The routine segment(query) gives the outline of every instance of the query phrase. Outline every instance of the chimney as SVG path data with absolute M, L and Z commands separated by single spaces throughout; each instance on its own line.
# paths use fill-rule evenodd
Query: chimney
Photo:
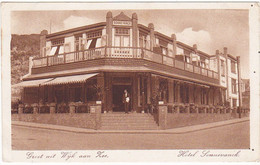
M 150 30 L 150 42 L 151 50 L 153 50 L 153 48 L 155 45 L 155 41 L 154 28 L 154 24 L 153 23 L 149 23 L 148 26 L 148 27 Z
M 216 50 L 216 55 L 219 55 L 219 50 Z
M 173 54 L 174 58 L 177 52 L 176 51 L 177 44 L 176 39 L 176 35 L 174 34 L 172 34 L 171 37 L 173 41 Z
M 193 47 L 194 51 L 197 52 L 197 44 L 194 44 Z
M 224 54 L 226 57 L 227 53 L 227 47 L 224 47 Z
M 46 36 L 48 35 L 48 31 L 46 30 L 42 30 L 40 34 L 40 57 L 44 57 L 45 56 L 44 51 L 45 46 L 46 48 Z

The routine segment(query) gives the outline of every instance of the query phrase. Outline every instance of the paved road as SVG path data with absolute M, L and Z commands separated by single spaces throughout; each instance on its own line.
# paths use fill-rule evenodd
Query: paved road
M 116 133 L 108 134 L 97 134 L 75 133 L 62 131 L 34 128 L 19 126 L 12 126 L 12 148 L 15 150 L 82 150 L 89 150 L 93 149 L 97 150 L 122 149 L 245 149 L 249 148 L 249 121 L 245 122 L 239 123 L 198 131 L 180 134 L 120 134 Z

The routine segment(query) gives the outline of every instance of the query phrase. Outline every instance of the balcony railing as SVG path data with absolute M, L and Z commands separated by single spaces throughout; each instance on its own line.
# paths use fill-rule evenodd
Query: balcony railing
M 42 57 L 33 59 L 33 68 L 36 68 L 56 65 L 61 64 L 71 63 L 75 62 L 95 59 L 102 58 L 134 58 L 143 59 L 166 65 L 191 72 L 211 78 L 218 79 L 218 73 L 212 70 L 211 70 L 194 65 L 193 64 L 178 60 L 172 57 L 167 56 L 162 54 L 154 53 L 153 51 L 142 48 L 124 47 L 98 47 L 100 48 L 91 49 L 82 51 L 72 52 L 51 56 Z

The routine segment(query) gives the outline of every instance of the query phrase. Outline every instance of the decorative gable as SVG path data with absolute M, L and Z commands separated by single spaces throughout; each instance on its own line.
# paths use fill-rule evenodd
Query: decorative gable
M 131 21 L 131 18 L 126 15 L 122 12 L 121 13 L 113 18 L 113 20 L 124 21 Z

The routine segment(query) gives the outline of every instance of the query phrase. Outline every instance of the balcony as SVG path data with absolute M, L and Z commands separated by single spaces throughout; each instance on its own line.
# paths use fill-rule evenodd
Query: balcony
M 130 63 L 132 58 L 132 64 L 138 67 L 138 65 L 149 66 L 153 65 L 162 68 L 167 71 L 171 71 L 180 75 L 184 73 L 188 77 L 192 78 L 197 79 L 197 77 L 203 77 L 203 80 L 213 80 L 215 84 L 218 83 L 219 76 L 217 72 L 188 63 L 176 59 L 162 54 L 155 53 L 152 51 L 143 48 L 123 47 L 100 47 L 98 48 L 92 49 L 76 52 L 71 52 L 52 56 L 48 56 L 39 58 L 34 58 L 33 60 L 32 73 L 34 74 L 48 72 L 52 72 L 52 69 L 46 70 L 46 68 L 56 67 L 61 65 L 63 66 L 58 68 L 61 69 L 66 70 L 66 65 L 68 68 L 72 68 L 70 64 L 74 64 L 78 66 L 73 66 L 73 68 L 78 67 L 87 67 L 90 65 L 90 61 L 92 61 L 91 64 L 93 64 L 95 60 L 102 59 L 106 60 L 110 60 L 110 65 L 113 65 L 112 62 L 123 60 L 127 60 L 123 66 L 129 65 L 131 67 Z M 98 67 L 108 63 L 100 61 L 94 64 Z M 41 72 L 39 70 L 42 68 Z

